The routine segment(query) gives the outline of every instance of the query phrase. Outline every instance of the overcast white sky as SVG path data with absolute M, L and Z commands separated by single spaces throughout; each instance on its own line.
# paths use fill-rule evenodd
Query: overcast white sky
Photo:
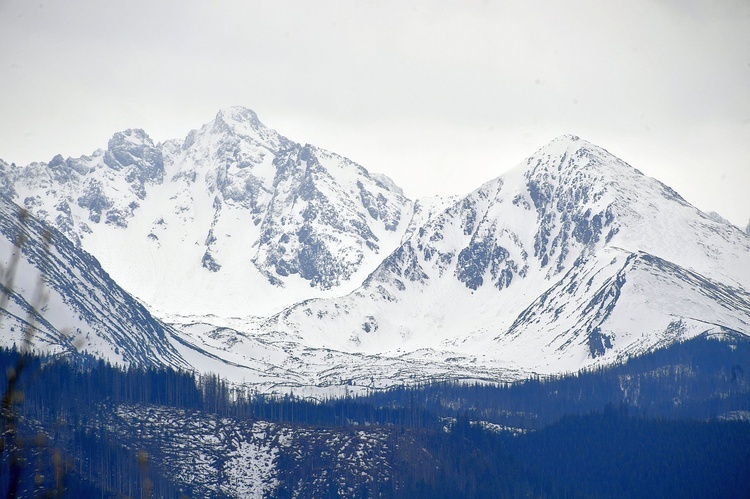
M 463 194 L 512 167 L 557 135 L 572 132 L 611 151 L 643 172 L 662 180 L 704 211 L 714 210 L 744 228 L 750 218 L 750 7 L 749 1 L 484 1 L 214 1 L 0 0 L 0 158 L 20 164 L 50 160 L 54 155 L 79 156 L 105 146 L 113 132 L 131 127 L 143 128 L 157 141 L 180 137 L 213 118 L 219 108 L 238 104 L 255 110 L 262 121 L 295 141 L 312 143 L 349 157 L 371 170 L 389 174 L 412 198 L 433 194 Z

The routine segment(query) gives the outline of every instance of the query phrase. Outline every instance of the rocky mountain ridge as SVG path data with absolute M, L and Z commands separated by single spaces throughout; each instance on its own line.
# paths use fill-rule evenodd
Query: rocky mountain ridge
M 373 174 L 345 158 L 313 146 L 297 144 L 263 125 L 251 110 L 237 107 L 221 110 L 213 121 L 190 133 L 184 140 L 155 144 L 143 130 L 133 129 L 114 134 L 106 149 L 78 158 L 55 157 L 48 163 L 33 163 L 20 169 L 2 162 L 0 172 L 4 194 L 65 233 L 76 244 L 97 256 L 116 280 L 152 307 L 174 313 L 188 310 L 233 315 L 261 314 L 279 310 L 301 299 L 351 290 L 398 244 L 411 216 L 412 204 L 386 176 Z M 189 293 L 172 293 L 187 288 Z
M 22 168 L 0 163 L 0 183 L 5 193 L 89 251 L 116 280 L 174 329 L 167 340 L 181 358 L 199 371 L 218 372 L 232 380 L 281 391 L 302 386 L 326 390 L 346 386 L 366 388 L 445 377 L 493 381 L 517 379 L 533 373 L 553 374 L 614 362 L 710 331 L 750 334 L 750 237 L 742 231 L 692 206 L 669 187 L 645 175 L 603 149 L 570 134 L 553 140 L 515 168 L 464 196 L 411 201 L 388 179 L 333 153 L 291 141 L 263 125 L 251 110 L 229 107 L 184 140 L 154 144 L 141 129 L 116 133 L 105 149 L 77 159 L 56 158 Z
M 564 136 L 547 145 L 521 165 L 453 203 L 420 226 L 373 272 L 358 290 L 344 297 L 304 301 L 262 323 L 240 327 L 264 338 L 277 334 L 305 344 L 338 351 L 393 358 L 414 355 L 429 359 L 437 365 L 472 366 L 477 373 L 503 365 L 508 372 L 547 373 L 574 371 L 586 366 L 612 362 L 712 330 L 750 331 L 750 240 L 737 228 L 715 221 L 692 206 L 666 186 L 646 176 L 600 148 L 573 136 Z M 242 352 L 242 338 L 233 348 L 235 354 Z

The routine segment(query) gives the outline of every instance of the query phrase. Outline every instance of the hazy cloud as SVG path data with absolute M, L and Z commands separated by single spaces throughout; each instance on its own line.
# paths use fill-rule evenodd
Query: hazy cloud
M 573 132 L 607 148 L 646 173 L 669 184 L 702 209 L 715 210 L 744 227 L 750 213 L 750 104 L 750 5 L 745 1 L 523 2 L 376 2 L 336 1 L 296 2 L 164 1 L 0 1 L 0 158 L 21 163 L 49 159 L 55 154 L 80 155 L 104 146 L 114 130 L 142 126 L 157 140 L 183 136 L 191 129 L 211 119 L 219 108 L 237 103 L 254 109 L 266 123 L 297 141 L 314 143 L 351 157 L 370 169 L 390 174 L 412 196 L 465 192 L 509 168 L 556 135 Z

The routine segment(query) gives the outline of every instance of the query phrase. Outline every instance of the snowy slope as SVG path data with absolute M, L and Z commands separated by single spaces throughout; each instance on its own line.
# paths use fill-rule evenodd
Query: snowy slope
M 98 258 L 114 278 L 180 332 L 170 343 L 180 356 L 200 371 L 217 371 L 235 381 L 255 384 L 274 392 L 305 386 L 312 392 L 354 384 L 356 389 L 445 377 L 491 380 L 516 379 L 530 373 L 557 373 L 610 362 L 710 330 L 731 330 L 750 335 L 750 238 L 745 232 L 693 207 L 670 188 L 646 176 L 600 147 L 570 135 L 553 140 L 517 167 L 463 197 L 422 199 L 411 203 L 391 181 L 333 153 L 294 142 L 265 127 L 251 110 L 229 107 L 187 138 L 155 145 L 141 129 L 115 133 L 107 148 L 87 157 L 39 163 L 20 168 L 0 162 L 0 187 L 43 219 L 50 221 Z
M 38 351 L 76 356 L 81 352 L 124 365 L 168 365 L 181 368 L 189 367 L 170 343 L 171 331 L 147 312 L 145 308 L 113 282 L 92 256 L 79 249 L 62 234 L 36 219 L 4 197 L 0 195 L 0 262 L 2 266 L 0 305 L 0 327 L 3 346 L 30 347 Z
M 351 291 L 399 244 L 411 217 L 412 204 L 387 177 L 373 174 L 343 157 L 309 145 L 300 145 L 265 127 L 251 110 L 237 107 L 221 110 L 213 121 L 190 133 L 185 140 L 155 144 L 142 129 L 115 133 L 105 149 L 77 159 L 56 157 L 50 163 L 34 163 L 22 168 L 0 163 L 1 184 L 9 197 L 51 223 L 99 259 L 116 281 L 156 310 L 173 313 L 195 313 L 243 316 L 270 313 L 308 297 L 339 295 Z

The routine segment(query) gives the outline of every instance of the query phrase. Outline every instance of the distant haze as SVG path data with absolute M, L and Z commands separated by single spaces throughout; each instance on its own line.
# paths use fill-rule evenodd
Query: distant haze
M 434 194 L 464 194 L 515 165 L 556 136 L 571 132 L 597 144 L 680 192 L 687 200 L 706 211 L 716 211 L 744 229 L 750 213 L 750 1 L 519 2 L 292 1 L 252 2 L 178 0 L 155 2 L 1 0 L 0 17 L 0 158 L 20 164 L 50 160 L 56 153 L 75 157 L 105 146 L 113 132 L 132 127 L 144 128 L 156 141 L 179 137 L 210 120 L 221 107 L 238 104 L 255 110 L 262 121 L 295 141 L 312 143 L 348 157 L 371 170 L 388 174 L 413 198 Z

